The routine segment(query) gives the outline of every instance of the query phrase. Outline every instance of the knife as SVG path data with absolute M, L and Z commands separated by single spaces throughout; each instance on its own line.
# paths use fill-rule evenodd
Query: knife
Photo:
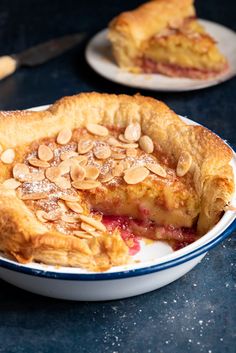
M 42 64 L 55 57 L 60 55 L 66 51 L 73 47 L 84 39 L 85 35 L 84 33 L 76 33 L 78 34 L 67 35 L 59 38 L 53 39 L 48 41 L 32 47 L 20 53 L 12 55 L 0 56 L 0 80 L 14 73 L 19 67 L 24 66 L 28 66 L 30 67 Z

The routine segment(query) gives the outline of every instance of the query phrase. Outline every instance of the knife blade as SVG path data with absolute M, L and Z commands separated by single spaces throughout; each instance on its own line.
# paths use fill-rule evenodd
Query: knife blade
M 24 66 L 28 66 L 30 67 L 42 64 L 62 54 L 76 45 L 84 39 L 85 35 L 84 33 L 78 33 L 74 34 L 68 35 L 62 37 L 53 39 L 43 43 L 41 43 L 26 50 L 20 53 L 0 57 L 0 80 L 14 73 L 19 67 Z

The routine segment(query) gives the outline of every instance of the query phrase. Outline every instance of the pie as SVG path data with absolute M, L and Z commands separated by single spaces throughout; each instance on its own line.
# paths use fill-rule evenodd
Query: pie
M 132 11 L 122 13 L 112 20 L 109 26 L 109 38 L 112 44 L 113 52 L 117 64 L 122 68 L 129 71 L 139 73 L 160 73 L 168 76 L 177 77 L 187 77 L 195 79 L 207 79 L 218 75 L 228 70 L 228 63 L 226 58 L 222 55 L 217 47 L 214 39 L 206 32 L 204 28 L 197 20 L 195 10 L 193 4 L 193 0 L 155 0 L 145 3 L 136 9 Z
M 202 126 L 187 125 L 163 103 L 154 99 L 137 95 L 133 96 L 92 93 L 86 93 L 63 98 L 46 110 L 38 112 L 30 111 L 0 112 L 0 139 L 1 143 L 0 168 L 0 251 L 22 263 L 33 261 L 56 265 L 80 267 L 93 271 L 103 271 L 113 266 L 129 263 L 139 248 L 140 238 L 168 241 L 174 249 L 178 249 L 194 241 L 211 229 L 219 220 L 230 201 L 234 188 L 232 168 L 229 163 L 232 157 L 232 151 L 220 138 Z

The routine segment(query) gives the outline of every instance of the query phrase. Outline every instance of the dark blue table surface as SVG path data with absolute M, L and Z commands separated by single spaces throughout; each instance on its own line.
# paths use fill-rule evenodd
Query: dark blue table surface
M 69 302 L 40 297 L 16 288 L 0 280 L 0 353 L 58 352 L 105 353 L 183 353 L 187 352 L 226 353 L 236 353 L 236 307 L 235 303 L 236 285 L 236 273 L 235 238 L 231 237 L 208 254 L 200 264 L 189 273 L 177 281 L 157 291 L 129 299 L 110 302 L 98 303 Z M 137 0 L 124 1 L 112 0 L 93 1 L 25 0 L 0 0 L 0 55 L 14 53 L 42 41 L 65 34 L 81 31 L 87 32 L 87 39 L 71 51 L 39 67 L 32 69 L 22 68 L 13 76 L 0 83 L 0 109 L 10 110 L 26 108 L 50 103 L 62 96 L 84 91 L 92 91 L 133 94 L 138 91 L 107 81 L 96 74 L 87 65 L 84 58 L 84 50 L 87 40 L 97 31 L 105 27 L 110 19 L 121 11 L 132 8 L 142 2 Z M 236 145 L 236 78 L 217 86 L 195 92 L 175 93 L 163 93 L 137 90 L 141 93 L 163 100 L 178 113 L 204 124 L 230 142 Z M 196 5 L 199 16 L 223 24 L 236 31 L 236 8 L 234 0 L 197 0 Z

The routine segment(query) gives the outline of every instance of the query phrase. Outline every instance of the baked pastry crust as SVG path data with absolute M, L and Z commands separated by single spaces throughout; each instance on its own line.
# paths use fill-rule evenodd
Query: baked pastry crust
M 205 79 L 215 76 L 228 69 L 228 63 L 224 56 L 219 51 L 213 38 L 206 33 L 203 27 L 197 22 L 195 10 L 193 4 L 193 0 L 154 0 L 143 4 L 136 9 L 132 11 L 122 13 L 112 20 L 109 26 L 109 32 L 108 36 L 111 42 L 114 56 L 119 66 L 124 69 L 133 72 L 162 73 L 169 76 L 175 76 Z
M 194 188 L 199 205 L 197 227 L 198 234 L 202 235 L 212 228 L 221 216 L 225 206 L 229 203 L 234 189 L 233 172 L 229 163 L 232 157 L 232 151 L 220 138 L 205 128 L 200 126 L 187 125 L 172 111 L 163 103 L 154 99 L 138 95 L 134 96 L 101 94 L 97 93 L 83 93 L 78 95 L 61 99 L 46 110 L 38 112 L 26 111 L 0 112 L 0 139 L 3 150 L 11 148 L 15 150 L 16 154 L 15 162 L 21 161 L 23 156 L 29 148 L 30 144 L 43 138 L 54 138 L 65 126 L 72 130 L 84 127 L 88 123 L 95 123 L 110 127 L 124 128 L 130 123 L 140 122 L 143 133 L 151 137 L 153 141 L 158 141 L 159 152 L 171 160 L 172 164 L 175 168 L 183 151 L 192 157 L 191 168 L 188 173 Z M 81 266 L 93 270 L 104 270 L 111 266 L 125 263 L 128 258 L 128 248 L 123 246 L 123 242 L 119 234 L 115 233 L 108 237 L 106 233 L 98 238 L 86 240 L 63 234 L 55 230 L 49 230 L 44 224 L 40 223 L 32 212 L 23 201 L 18 198 L 15 191 L 0 186 L 0 249 L 16 258 L 19 262 L 25 262 L 33 260 L 69 266 Z M 0 161 L 0 183 L 12 176 L 12 166 Z

